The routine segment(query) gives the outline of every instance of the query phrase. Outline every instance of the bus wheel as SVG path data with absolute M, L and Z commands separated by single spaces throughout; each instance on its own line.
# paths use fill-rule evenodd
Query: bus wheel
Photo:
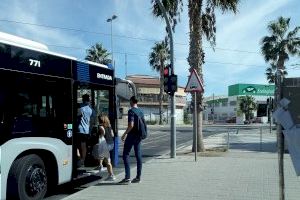
M 8 185 L 11 189 L 8 190 L 8 195 L 14 199 L 15 198 L 22 200 L 38 200 L 43 199 L 47 191 L 47 184 L 48 186 L 47 175 L 44 163 L 42 159 L 38 156 L 34 154 L 31 154 L 18 159 L 14 162 L 9 174 Z

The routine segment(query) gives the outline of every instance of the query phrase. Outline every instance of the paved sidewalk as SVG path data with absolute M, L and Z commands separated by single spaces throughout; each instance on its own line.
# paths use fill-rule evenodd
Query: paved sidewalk
M 209 152 L 205 157 L 199 157 L 198 162 L 194 162 L 193 154 L 185 154 L 179 153 L 176 159 L 170 159 L 168 156 L 155 159 L 143 165 L 143 179 L 141 184 L 121 185 L 110 182 L 98 182 L 97 184 L 70 196 L 64 199 L 80 200 L 86 199 L 135 200 L 191 200 L 195 199 L 224 200 L 270 200 L 279 199 L 278 186 L 277 153 L 270 152 L 246 151 L 237 149 L 227 152 L 222 152 L 209 156 Z M 295 173 L 289 155 L 285 154 L 285 161 L 286 200 L 296 200 L 300 199 L 300 180 Z M 239 134 L 235 136 L 235 141 L 244 141 L 245 135 Z M 118 178 L 118 180 L 122 179 L 125 174 L 121 174 Z M 135 176 L 135 170 L 131 173 Z

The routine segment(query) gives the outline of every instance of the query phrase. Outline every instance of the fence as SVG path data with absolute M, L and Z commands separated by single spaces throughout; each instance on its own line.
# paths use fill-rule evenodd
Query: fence
M 269 131 L 271 130 L 267 127 L 241 127 L 239 128 L 225 128 L 218 134 L 213 135 L 205 139 L 205 144 L 206 148 L 225 148 L 231 151 L 237 150 L 242 151 L 256 151 L 273 152 L 277 152 L 276 145 L 276 130 Z

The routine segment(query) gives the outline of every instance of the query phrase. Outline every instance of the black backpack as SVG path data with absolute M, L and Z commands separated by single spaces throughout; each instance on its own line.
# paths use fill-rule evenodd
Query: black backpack
M 146 139 L 148 134 L 147 131 L 147 127 L 144 117 L 143 113 L 138 109 L 136 108 L 132 108 L 133 113 L 137 116 L 137 123 L 136 130 L 142 140 Z

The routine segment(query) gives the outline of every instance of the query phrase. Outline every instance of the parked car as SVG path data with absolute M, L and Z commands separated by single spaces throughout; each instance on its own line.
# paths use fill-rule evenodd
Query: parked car
M 236 123 L 236 117 L 232 117 L 228 119 L 227 118 L 226 123 Z
M 256 122 L 256 120 L 255 119 L 249 119 L 251 120 L 246 120 L 245 119 L 244 124 L 251 124 Z

